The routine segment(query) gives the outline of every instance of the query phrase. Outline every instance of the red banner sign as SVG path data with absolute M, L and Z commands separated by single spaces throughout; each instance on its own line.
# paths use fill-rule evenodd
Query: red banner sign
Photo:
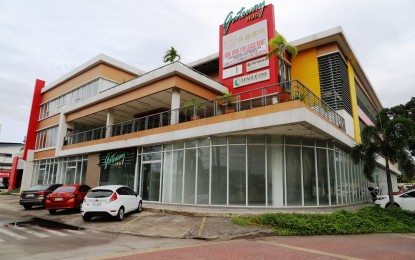
M 0 171 L 0 178 L 10 178 L 10 172 L 6 171 Z

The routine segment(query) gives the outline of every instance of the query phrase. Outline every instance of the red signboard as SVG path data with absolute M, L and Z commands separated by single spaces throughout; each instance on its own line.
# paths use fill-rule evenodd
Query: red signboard
M 0 178 L 10 178 L 10 172 L 8 171 L 0 171 Z
M 268 41 L 276 35 L 275 27 L 274 10 L 272 4 L 265 6 L 265 0 L 249 8 L 242 7 L 239 11 L 229 13 L 224 22 L 220 27 L 219 78 L 220 82 L 227 87 L 234 93 L 238 93 L 278 83 L 278 67 L 275 55 L 266 60 L 266 55 L 269 50 Z

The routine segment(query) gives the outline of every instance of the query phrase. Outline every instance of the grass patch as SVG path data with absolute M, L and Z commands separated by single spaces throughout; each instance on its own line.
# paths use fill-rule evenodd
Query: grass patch
M 20 189 L 15 189 L 13 190 L 6 191 L 4 192 L 0 192 L 0 195 L 11 195 L 13 193 L 20 193 Z
M 415 233 L 415 213 L 397 208 L 389 208 L 385 209 L 378 207 L 371 206 L 355 211 L 348 211 L 344 210 L 336 211 L 330 214 L 308 214 L 286 213 L 270 213 L 259 215 L 240 217 L 233 217 L 232 221 L 236 224 L 244 226 L 253 225 L 271 228 L 279 235 L 323 235 L 346 234 L 383 233 Z

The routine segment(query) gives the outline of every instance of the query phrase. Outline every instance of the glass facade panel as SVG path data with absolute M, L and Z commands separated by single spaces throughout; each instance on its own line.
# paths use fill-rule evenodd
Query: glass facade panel
M 285 197 L 284 196 L 285 192 L 284 191 L 284 153 L 283 155 L 284 150 L 282 145 L 275 145 L 271 146 L 268 146 L 267 151 L 267 175 L 268 197 L 268 206 L 280 207 L 284 206 Z
M 326 149 L 317 149 L 317 163 L 318 169 L 317 167 L 318 173 L 318 187 L 319 205 L 320 205 L 324 206 L 329 205 L 329 182 L 327 164 L 327 160 Z
M 205 147 L 203 148 L 199 148 L 198 150 L 197 177 L 197 199 L 196 204 L 200 204 L 207 205 L 209 202 L 209 180 L 210 158 L 210 149 L 209 147 Z
M 336 183 L 335 168 L 334 151 L 330 150 L 328 150 L 329 169 L 330 187 L 330 193 L 331 205 L 337 205 L 336 187 L 337 187 Z
M 172 193 L 172 185 L 173 177 L 172 179 L 173 173 L 173 153 L 174 152 L 170 151 L 164 153 L 163 170 L 163 187 L 162 198 L 162 202 L 167 203 L 171 203 L 172 201 L 171 197 Z
M 248 206 L 266 206 L 266 183 L 265 179 L 266 175 L 265 152 L 265 145 L 249 145 L 248 148 Z
M 212 158 L 211 189 L 211 205 L 226 205 L 227 201 L 227 146 L 218 146 L 216 147 L 212 147 Z
M 229 146 L 229 205 L 233 205 L 244 206 L 246 205 L 246 150 L 241 148 L 241 146 L 232 145 L 234 146 Z
M 185 165 L 184 192 L 184 203 L 187 204 L 194 204 L 195 202 L 195 197 L 196 169 L 196 149 L 186 149 L 185 152 Z
M 301 147 L 296 147 L 286 146 L 286 157 L 285 155 L 286 163 L 286 170 L 285 174 L 286 178 L 287 196 L 287 206 L 302 206 L 302 191 L 301 168 L 301 159 L 300 155 Z
M 302 150 L 303 175 L 304 198 L 304 206 L 317 206 L 317 193 L 316 180 L 315 163 L 315 159 L 314 148 L 303 147 Z M 287 190 L 289 187 L 287 184 Z
M 183 177 L 183 171 L 184 151 L 182 150 L 178 150 L 173 152 L 173 156 L 172 179 L 172 185 L 171 192 L 172 190 L 171 199 L 172 203 L 182 203 L 182 199 Z

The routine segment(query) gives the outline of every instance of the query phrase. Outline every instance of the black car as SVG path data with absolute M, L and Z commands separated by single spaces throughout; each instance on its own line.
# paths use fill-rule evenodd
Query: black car
M 61 186 L 63 185 L 61 184 L 46 184 L 44 185 L 39 185 L 32 187 L 29 189 L 21 192 L 19 204 L 23 206 L 25 209 L 29 209 L 33 206 L 45 206 L 46 196 L 53 192 L 56 189 Z

